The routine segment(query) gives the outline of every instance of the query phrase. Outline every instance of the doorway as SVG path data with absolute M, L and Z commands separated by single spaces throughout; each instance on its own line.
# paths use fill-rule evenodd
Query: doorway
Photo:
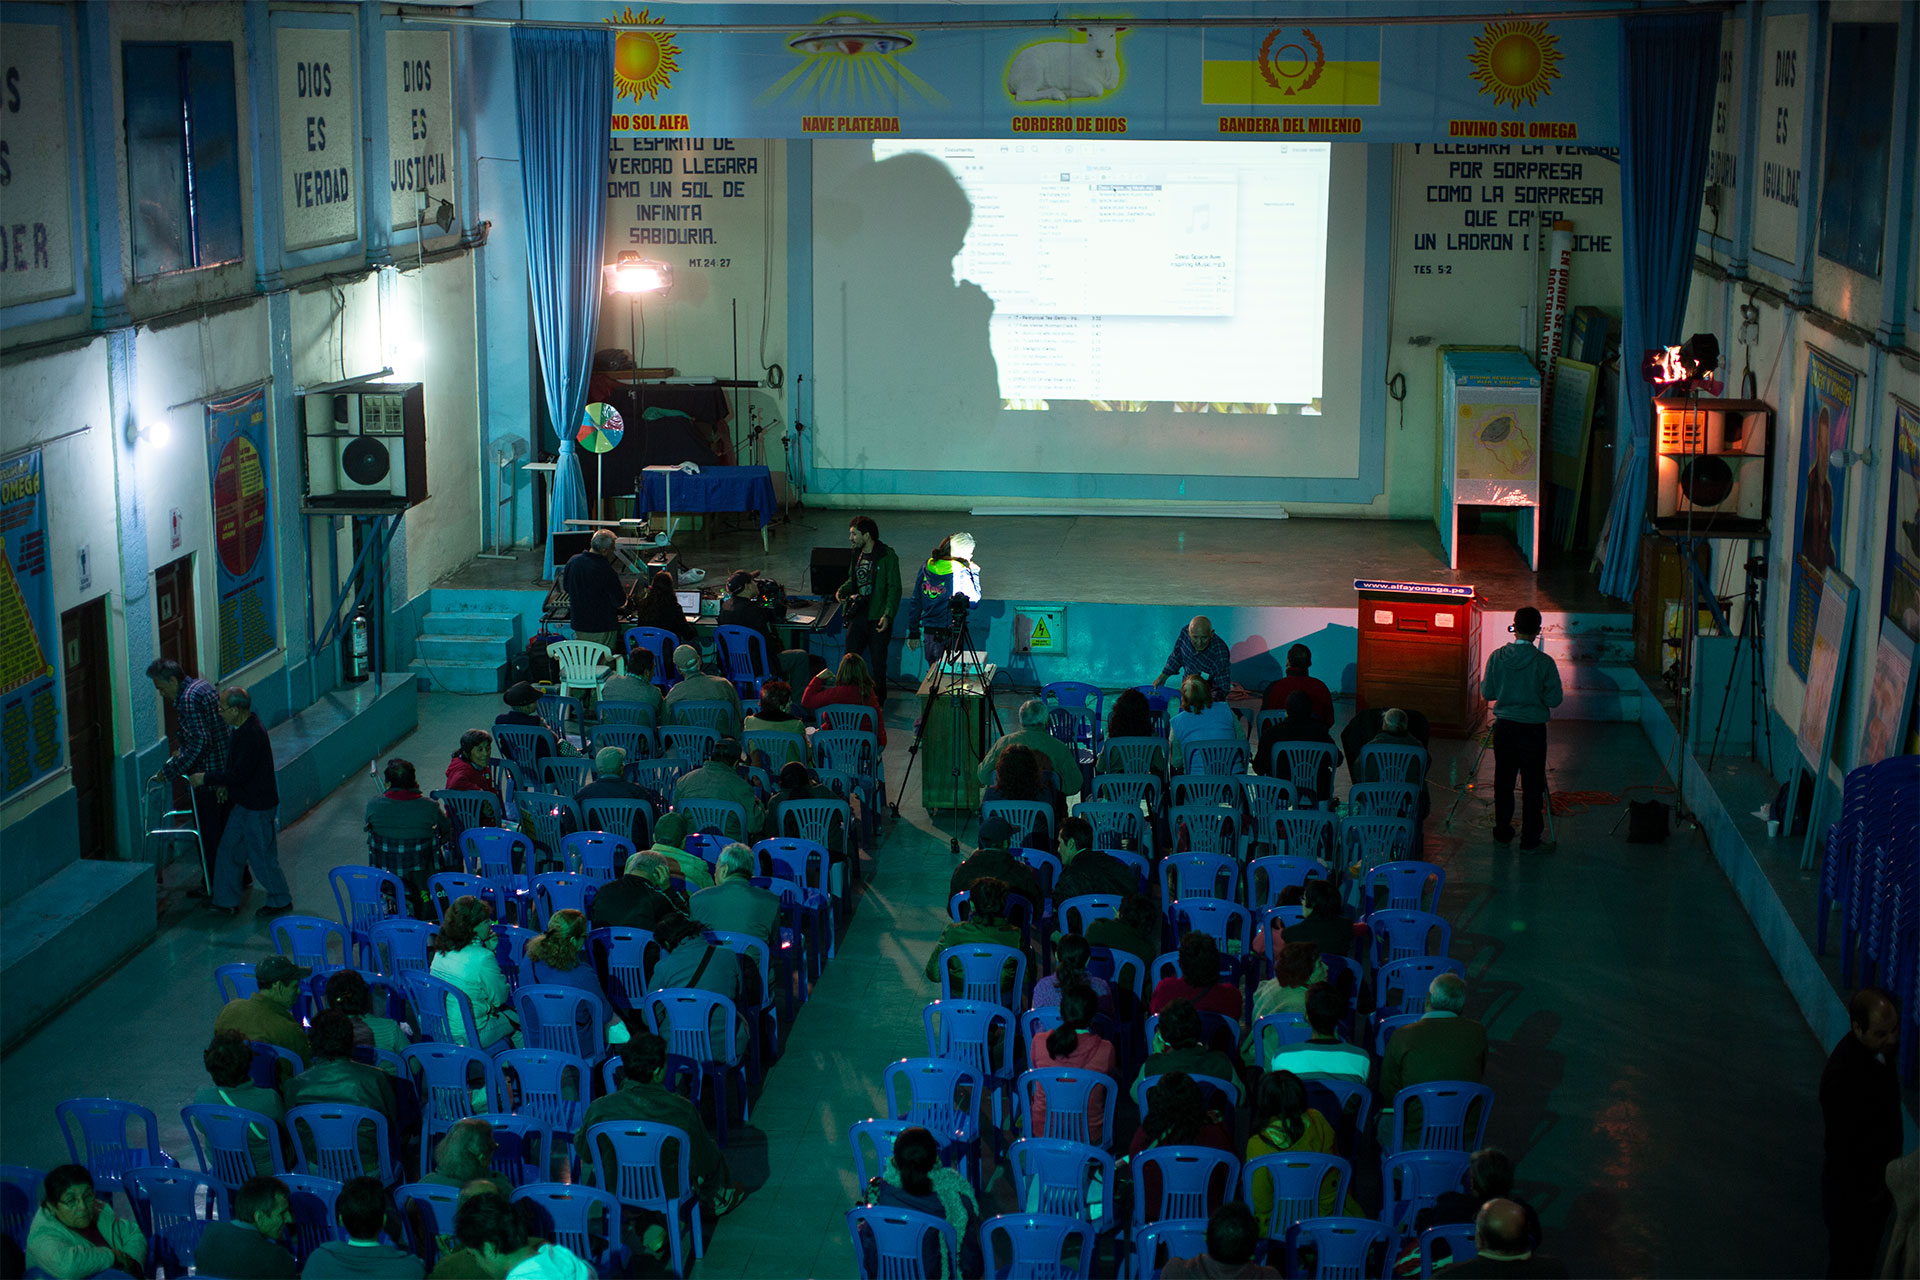
M 68 738 L 68 755 L 78 808 L 78 846 L 82 857 L 100 859 L 114 856 L 112 765 L 114 749 L 112 710 L 112 678 L 108 640 L 106 597 L 97 598 L 60 616 Z
M 192 564 L 193 555 L 186 555 L 155 571 L 154 586 L 158 618 L 157 645 L 158 657 L 176 660 L 188 674 L 205 675 L 198 670 Z M 165 728 L 169 740 L 178 741 L 178 720 L 174 708 L 169 704 L 164 706 Z

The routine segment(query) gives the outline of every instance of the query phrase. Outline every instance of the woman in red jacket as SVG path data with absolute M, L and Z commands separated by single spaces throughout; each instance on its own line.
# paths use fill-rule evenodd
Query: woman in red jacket
M 811 712 L 828 705 L 847 704 L 872 706 L 876 713 L 878 744 L 884 749 L 887 740 L 881 704 L 865 662 L 858 654 L 850 653 L 844 656 L 837 670 L 832 673 L 822 671 L 811 680 L 802 696 L 802 706 Z
M 483 729 L 470 729 L 462 734 L 457 751 L 453 755 L 446 770 L 446 789 L 488 792 L 499 800 L 499 793 L 491 780 L 488 768 L 493 746 L 492 734 Z

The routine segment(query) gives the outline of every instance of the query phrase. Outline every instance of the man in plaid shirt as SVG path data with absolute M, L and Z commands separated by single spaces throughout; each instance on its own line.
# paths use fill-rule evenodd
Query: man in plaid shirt
M 218 693 L 208 681 L 186 674 L 180 663 L 163 657 L 150 663 L 146 673 L 164 700 L 176 710 L 179 733 L 177 748 L 160 769 L 167 776 L 184 779 L 195 773 L 222 773 L 228 768 L 231 730 L 220 714 Z M 203 786 L 193 788 L 193 806 L 210 868 L 214 862 L 232 807 L 221 787 Z
M 1227 699 L 1231 691 L 1231 660 L 1229 646 L 1214 634 L 1210 620 L 1205 616 L 1196 616 L 1179 634 L 1165 667 L 1153 683 L 1156 689 L 1177 673 L 1199 674 L 1209 680 L 1215 700 Z

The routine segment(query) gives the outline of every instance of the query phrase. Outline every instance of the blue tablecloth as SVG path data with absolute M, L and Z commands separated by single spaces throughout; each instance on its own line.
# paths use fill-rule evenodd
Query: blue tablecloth
M 641 472 L 640 509 L 646 512 L 665 512 L 668 508 L 668 484 L 671 483 L 671 508 L 676 514 L 749 511 L 756 513 L 758 526 L 764 528 L 772 523 L 776 505 L 769 469 L 764 466 L 712 466 L 694 474 L 648 470 Z

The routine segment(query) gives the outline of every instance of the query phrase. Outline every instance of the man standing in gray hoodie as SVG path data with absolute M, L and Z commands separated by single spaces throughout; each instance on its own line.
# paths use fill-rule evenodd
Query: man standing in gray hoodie
M 1546 727 L 1552 708 L 1560 705 L 1564 694 L 1555 660 L 1536 647 L 1541 625 L 1540 611 L 1530 606 L 1517 610 L 1510 628 L 1515 640 L 1497 650 L 1489 659 L 1482 685 L 1483 698 L 1496 703 L 1493 731 L 1495 816 L 1494 840 L 1504 845 L 1513 839 L 1514 780 L 1518 773 L 1522 793 L 1521 850 L 1537 850 L 1541 838 L 1546 788 Z

